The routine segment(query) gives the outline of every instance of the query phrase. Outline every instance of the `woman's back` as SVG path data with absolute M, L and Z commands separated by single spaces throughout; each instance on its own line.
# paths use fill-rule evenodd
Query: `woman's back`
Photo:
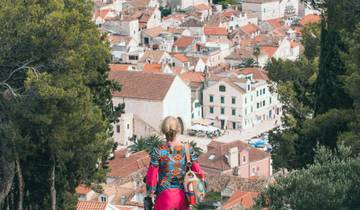
M 186 171 L 186 150 L 184 145 L 180 144 L 176 145 L 172 147 L 166 143 L 155 149 L 151 156 L 153 165 L 159 165 L 159 183 L 157 191 L 158 193 L 166 189 L 171 188 L 176 188 L 185 189 L 183 184 Z M 189 151 L 191 155 L 191 160 L 195 160 L 196 158 L 192 151 L 193 151 L 190 146 Z

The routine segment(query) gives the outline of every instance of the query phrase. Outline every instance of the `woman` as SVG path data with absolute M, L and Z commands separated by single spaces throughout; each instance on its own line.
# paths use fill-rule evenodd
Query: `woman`
M 151 162 L 146 177 L 147 196 L 154 197 L 156 194 L 155 207 L 154 205 L 155 210 L 188 210 L 189 206 L 184 191 L 184 178 L 186 171 L 186 151 L 185 146 L 175 137 L 181 128 L 177 119 L 169 116 L 164 119 L 161 128 L 166 137 L 166 142 L 158 148 L 155 148 L 151 155 Z M 197 157 L 192 147 L 189 148 L 191 163 L 191 170 L 195 172 L 200 178 L 205 179 L 204 174 L 200 167 L 199 163 L 196 161 Z

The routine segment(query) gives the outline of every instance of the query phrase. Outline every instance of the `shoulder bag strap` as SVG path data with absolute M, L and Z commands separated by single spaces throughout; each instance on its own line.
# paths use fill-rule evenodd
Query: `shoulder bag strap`
M 186 164 L 188 168 L 188 170 L 190 170 L 192 163 L 191 163 L 190 148 L 189 150 L 190 146 L 187 142 L 185 145 L 186 159 L 186 163 L 188 164 Z

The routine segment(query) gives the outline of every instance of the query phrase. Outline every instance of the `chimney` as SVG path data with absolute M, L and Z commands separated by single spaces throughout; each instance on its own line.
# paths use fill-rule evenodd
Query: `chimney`
M 229 149 L 228 156 L 228 162 L 231 168 L 233 168 L 239 166 L 239 152 L 238 147 L 233 147 Z

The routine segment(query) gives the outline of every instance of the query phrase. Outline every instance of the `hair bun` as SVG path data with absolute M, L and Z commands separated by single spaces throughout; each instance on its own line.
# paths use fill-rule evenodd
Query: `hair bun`
M 176 134 L 180 132 L 180 125 L 178 119 L 174 117 L 170 116 L 168 116 L 163 120 L 161 128 L 162 133 L 165 134 L 167 141 L 172 140 L 175 138 Z

